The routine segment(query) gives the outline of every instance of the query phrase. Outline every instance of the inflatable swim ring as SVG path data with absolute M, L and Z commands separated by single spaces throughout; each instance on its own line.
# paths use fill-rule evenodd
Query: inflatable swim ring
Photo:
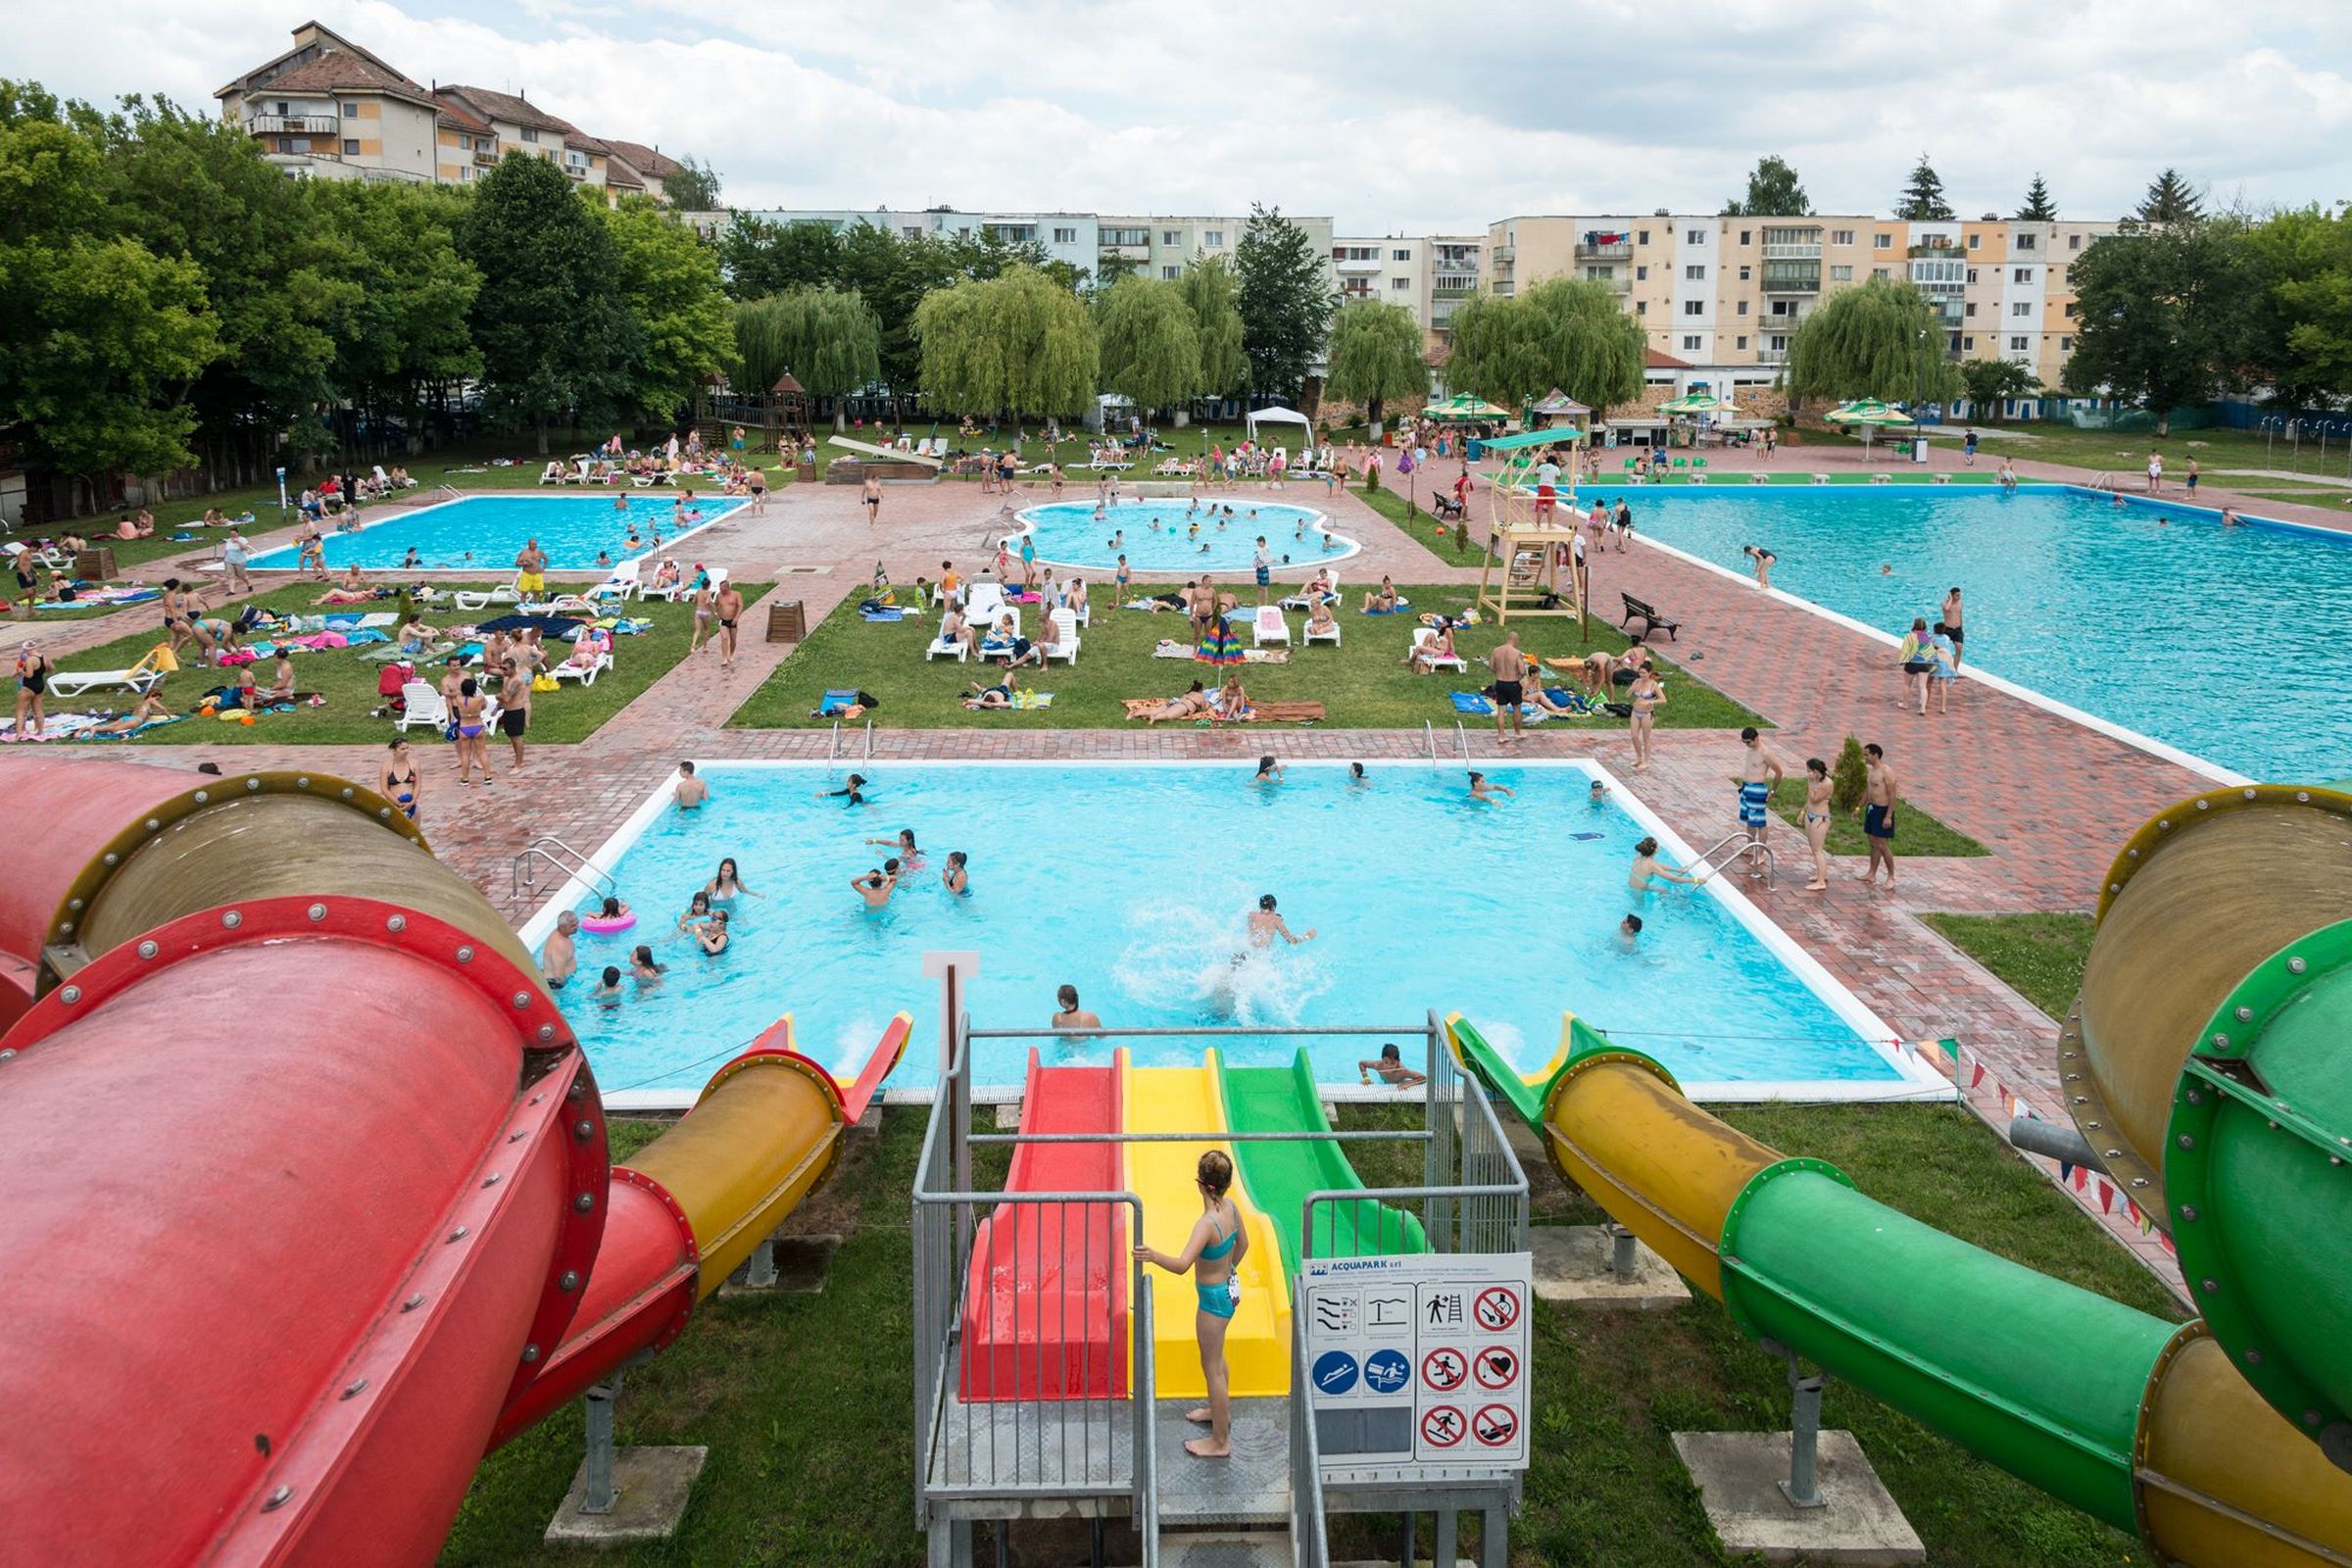
M 623 932 L 634 927 L 637 917 L 633 910 L 614 917 L 596 915 L 583 916 L 580 921 L 581 929 L 596 934 L 610 934 Z

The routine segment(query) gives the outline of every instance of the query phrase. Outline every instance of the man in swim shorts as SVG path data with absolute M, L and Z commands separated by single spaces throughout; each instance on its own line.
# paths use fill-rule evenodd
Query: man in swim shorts
M 680 762 L 672 794 L 678 810 L 682 811 L 698 809 L 706 803 L 710 796 L 709 786 L 697 773 L 695 762 L 690 760 Z
M 547 557 L 534 538 L 528 539 L 517 555 L 514 563 L 517 573 L 514 585 L 516 593 L 527 599 L 544 593 Z
M 1510 632 L 1489 658 L 1494 680 L 1494 699 L 1498 746 L 1510 744 L 1513 736 L 1524 741 L 1523 715 L 1520 709 L 1524 696 L 1523 682 L 1527 672 L 1527 660 L 1518 647 L 1518 633 Z M 1506 734 L 1506 722 L 1512 734 Z
M 1897 779 L 1886 762 L 1883 749 L 1875 743 L 1864 746 L 1867 767 L 1863 813 L 1869 859 L 1862 881 L 1873 882 L 1882 864 L 1885 868 L 1886 889 L 1893 890 L 1895 873 L 1891 846 L 1894 837 Z
M 1745 854 L 1751 878 L 1763 875 L 1765 843 L 1770 815 L 1769 805 L 1774 792 L 1787 774 L 1784 765 L 1761 742 L 1758 730 L 1750 725 L 1740 731 L 1743 754 L 1741 779 L 1739 792 L 1739 824 L 1753 842 Z
M 540 960 L 543 975 L 551 989 L 562 989 L 576 970 L 576 952 L 575 937 L 579 924 L 577 912 L 566 910 L 560 915 L 554 932 L 546 939 Z
M 730 578 L 718 591 L 713 604 L 719 629 L 718 638 L 721 654 L 720 668 L 731 668 L 737 649 L 738 623 L 744 609 L 744 597 Z

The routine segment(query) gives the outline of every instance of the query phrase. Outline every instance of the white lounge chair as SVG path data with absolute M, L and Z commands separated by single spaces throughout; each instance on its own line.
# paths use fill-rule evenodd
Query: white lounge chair
M 975 627 L 986 627 L 1004 612 L 1005 604 L 1003 586 L 995 582 L 971 583 L 966 594 L 966 615 Z
M 1308 645 L 1318 642 L 1328 642 L 1336 647 L 1342 645 L 1342 630 L 1340 621 L 1336 617 L 1327 629 L 1318 631 L 1310 619 L 1302 629 L 1303 642 Z
M 1437 669 L 1449 668 L 1466 673 L 1469 666 L 1464 659 L 1457 655 L 1425 661 L 1429 670 L 1434 673 Z M 1435 644 L 1439 634 L 1435 628 L 1421 627 L 1412 632 L 1412 650 L 1419 652 Z
M 641 594 L 644 588 L 638 560 L 630 559 L 615 565 L 605 582 L 588 591 L 586 597 L 590 599 L 613 598 L 624 602 Z
M 447 724 L 449 717 L 446 702 L 435 685 L 419 680 L 410 680 L 402 688 L 403 711 L 394 719 L 396 729 L 405 733 L 410 727 L 420 726 L 438 730 Z
M 569 679 L 576 680 L 584 686 L 593 686 L 598 675 L 613 666 L 613 656 L 608 651 L 600 651 L 591 662 L 583 664 L 567 659 L 549 667 L 549 672 L 559 681 Z
M 1056 630 L 1056 637 L 1047 654 L 1048 662 L 1057 657 L 1074 665 L 1080 645 L 1080 631 L 1075 613 L 1066 608 L 1053 610 L 1051 616 Z
M 1288 625 L 1279 607 L 1268 605 L 1257 607 L 1251 624 L 1253 646 L 1262 648 L 1271 645 L 1291 646 L 1292 640 Z
M 1316 602 L 1303 584 L 1299 590 L 1279 600 L 1278 604 L 1281 609 L 1311 612 Z M 1340 593 L 1340 573 L 1336 571 L 1326 571 L 1332 601 L 1337 603 Z
M 78 696 L 91 691 L 121 686 L 142 697 L 164 683 L 166 672 L 153 666 L 153 654 L 128 668 L 89 671 L 54 670 L 48 678 L 48 692 L 60 698 Z
M 537 481 L 540 486 L 553 485 L 561 486 L 568 481 L 568 471 L 563 462 L 555 460 L 549 460 Z
M 519 604 L 521 595 L 512 583 L 486 591 L 456 590 L 454 597 L 457 608 L 468 611 L 476 611 L 497 606 Z
M 958 640 L 951 641 L 946 633 L 946 618 L 943 614 L 941 629 L 926 649 L 926 662 L 939 657 L 951 657 L 960 663 L 968 661 L 970 646 L 968 642 Z

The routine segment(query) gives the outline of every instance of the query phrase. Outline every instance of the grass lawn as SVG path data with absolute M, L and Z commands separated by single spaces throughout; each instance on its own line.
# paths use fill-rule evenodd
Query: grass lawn
M 909 1271 L 906 1201 L 925 1113 L 894 1107 L 878 1136 L 854 1136 L 834 1181 L 787 1228 L 846 1235 L 819 1296 L 707 1301 L 682 1339 L 629 1377 L 616 1412 L 621 1443 L 706 1443 L 711 1451 L 676 1541 L 601 1552 L 556 1550 L 539 1539 L 582 1456 L 582 1424 L 576 1408 L 558 1415 L 485 1460 L 441 1558 L 448 1565 L 787 1563 L 911 1566 L 924 1560 L 911 1521 Z M 1776 1430 L 1788 1419 L 1786 1372 L 1703 1298 L 1673 1313 L 1608 1314 L 1539 1302 L 1534 1323 L 1536 1443 L 1511 1560 L 1520 1565 L 1721 1565 L 1695 1493 L 1668 1443 L 1673 1430 Z M 1882 1200 L 2004 1255 L 2170 1319 L 2179 1315 L 2161 1286 L 1969 1115 L 1951 1106 L 1735 1107 L 1727 1119 L 1779 1149 L 1832 1160 Z M 2132 1540 L 2053 1500 L 1834 1379 L 1825 1396 L 1824 1424 L 1852 1431 L 1925 1543 L 1932 1563 L 2049 1568 L 2145 1563 Z M 1539 1224 L 1592 1223 L 1599 1213 L 1545 1166 L 1529 1171 Z M 1394 1557 L 1394 1517 L 1334 1519 L 1334 1558 Z M 1045 1561 L 1084 1561 L 1084 1527 L 1018 1526 L 1013 1544 Z M 1418 1152 L 1358 1143 L 1359 1169 L 1376 1186 L 1400 1161 L 1418 1177 Z M 652 1136 L 646 1123 L 614 1122 L 616 1157 Z M 1349 1108 L 1344 1125 L 1376 1126 L 1396 1112 Z
M 1989 853 L 1984 846 L 1944 824 L 1923 808 L 1899 798 L 1893 851 L 1897 858 L 1939 857 L 1981 857 Z M 1867 856 L 1868 850 L 1859 815 L 1832 813 L 1827 849 L 1834 856 Z M 1775 813 L 1798 830 L 1802 842 L 1802 816 L 1806 788 L 1802 773 L 1785 779 L 1774 793 L 1772 804 Z M 1782 853 L 1801 856 L 1801 850 Z
M 824 690 L 854 687 L 882 699 L 876 724 L 895 728 L 1128 728 L 1120 699 L 1170 696 L 1198 677 L 1215 686 L 1215 672 L 1191 661 L 1151 658 L 1157 639 L 1191 640 L 1185 616 L 1107 608 L 1104 588 L 1074 663 L 1021 670 L 1024 687 L 1054 694 L 1054 706 L 1043 710 L 972 713 L 958 702 L 974 679 L 993 679 L 993 666 L 923 658 L 937 631 L 937 614 L 916 612 L 896 623 L 865 623 L 851 601 L 835 609 L 730 721 L 746 727 L 821 727 L 831 721 L 810 717 Z M 1342 647 L 1299 645 L 1287 664 L 1248 664 L 1240 669 L 1248 692 L 1258 701 L 1323 701 L 1331 727 L 1416 729 L 1427 719 L 1446 728 L 1457 717 L 1472 725 L 1493 721 L 1456 713 L 1446 694 L 1484 687 L 1490 679 L 1479 662 L 1501 639 L 1496 627 L 1481 624 L 1456 635 L 1472 674 L 1412 675 L 1402 665 L 1411 616 L 1367 617 L 1354 612 L 1363 585 L 1346 582 Z M 1659 658 L 1670 699 L 1660 722 L 1669 727 L 1735 728 L 1763 720 Z M 1580 643 L 1570 620 L 1517 621 L 1524 649 L 1552 656 L 1627 646 L 1621 634 L 1596 619 L 1590 643 Z M 1475 590 L 1468 585 L 1402 588 L 1415 612 L 1437 610 L 1457 613 L 1469 607 Z M 1623 719 L 1550 720 L 1577 728 L 1623 728 Z M 1024 628 L 1035 626 L 1034 607 L 1024 607 Z M 1234 589 L 1248 604 L 1253 591 L 1243 583 Z M 1289 613 L 1295 639 L 1304 616 Z
M 2026 913 L 1988 916 L 1938 913 L 1921 916 L 1928 924 L 2054 1019 L 2062 1018 L 2078 994 L 2094 932 L 2094 916 L 2083 913 Z
M 359 658 L 360 650 L 330 650 L 297 656 L 294 662 L 297 690 L 323 694 L 325 706 L 259 715 L 254 725 L 192 718 L 144 731 L 128 744 L 244 743 L 318 744 L 378 744 L 392 733 L 388 721 L 368 716 L 381 702 L 376 690 L 379 663 Z M 529 743 L 574 743 L 585 738 L 684 658 L 692 630 L 691 605 L 655 602 L 629 606 L 629 615 L 653 621 L 653 630 L 616 640 L 615 664 L 591 687 L 565 682 L 560 691 L 534 697 Z M 164 637 L 157 625 L 59 661 L 65 671 L 121 668 L 134 664 Z M 233 681 L 234 672 L 203 665 L 191 646 L 182 650 L 183 666 L 165 680 L 164 701 L 183 714 L 203 693 Z M 393 600 L 370 606 L 314 607 L 325 585 L 309 583 L 270 589 L 246 602 L 282 612 L 322 612 L 327 610 L 394 610 Z M 51 713 L 128 710 L 133 699 L 118 690 L 70 699 L 50 697 Z M 426 612 L 427 623 L 443 628 L 508 613 L 508 606 L 474 612 L 437 606 Z M 440 745 L 437 733 L 413 728 L 410 738 L 420 751 Z M 760 600 L 767 585 L 742 584 L 748 603 Z M 270 666 L 266 661 L 256 670 L 256 680 L 268 685 Z M 484 584 L 436 584 L 438 587 L 488 587 Z

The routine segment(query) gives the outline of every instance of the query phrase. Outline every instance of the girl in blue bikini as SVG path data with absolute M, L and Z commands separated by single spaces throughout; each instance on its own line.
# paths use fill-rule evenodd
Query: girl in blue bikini
M 1198 1458 L 1230 1456 L 1230 1374 L 1225 1355 L 1226 1333 L 1239 1305 L 1239 1268 L 1249 1250 L 1249 1238 L 1242 1228 L 1238 1211 L 1227 1196 L 1235 1173 L 1232 1159 L 1221 1151 L 1210 1150 L 1200 1155 L 1196 1179 L 1204 1211 L 1192 1230 L 1183 1252 L 1171 1256 L 1140 1243 L 1133 1250 L 1136 1258 L 1176 1274 L 1194 1271 L 1199 1302 L 1197 1333 L 1207 1396 L 1206 1405 L 1188 1412 L 1188 1420 L 1210 1427 L 1208 1437 L 1186 1441 L 1185 1449 Z

